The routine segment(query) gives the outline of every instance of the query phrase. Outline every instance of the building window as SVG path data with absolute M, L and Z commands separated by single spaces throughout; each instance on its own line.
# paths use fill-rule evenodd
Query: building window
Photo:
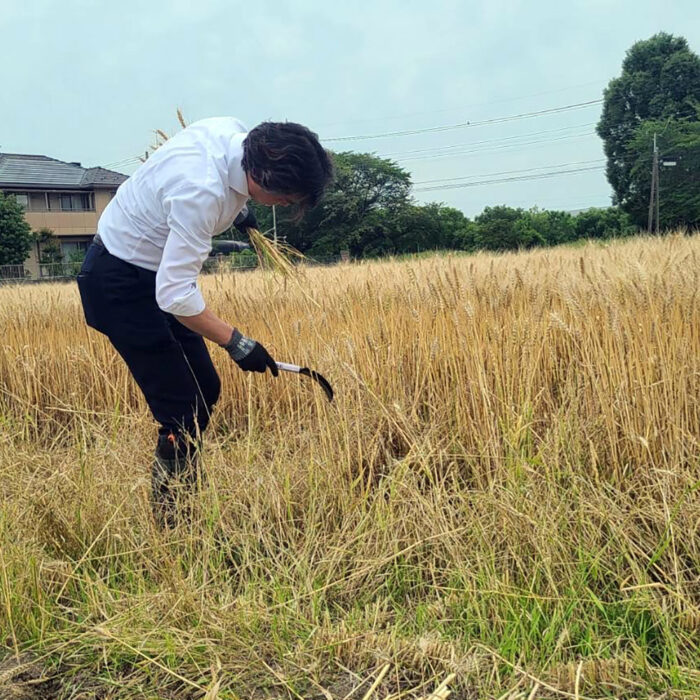
M 61 211 L 90 211 L 94 210 L 94 204 L 93 193 L 68 193 L 60 195 Z
M 9 193 L 14 196 L 18 204 L 24 208 L 22 209 L 28 210 L 29 206 L 29 195 L 26 193 Z
M 72 241 L 70 242 L 61 242 L 60 245 L 64 260 L 69 261 L 77 259 L 82 259 L 90 244 L 90 241 Z
M 47 200 L 45 192 L 32 192 L 29 196 L 29 204 L 28 211 L 46 211 L 47 207 Z

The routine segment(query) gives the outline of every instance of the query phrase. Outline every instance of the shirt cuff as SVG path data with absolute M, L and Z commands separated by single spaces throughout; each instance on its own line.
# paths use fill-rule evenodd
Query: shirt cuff
M 165 306 L 160 306 L 161 310 L 167 313 L 179 316 L 194 316 L 204 311 L 206 305 L 203 297 L 199 289 L 195 287 L 192 291 L 184 296 L 176 298 Z

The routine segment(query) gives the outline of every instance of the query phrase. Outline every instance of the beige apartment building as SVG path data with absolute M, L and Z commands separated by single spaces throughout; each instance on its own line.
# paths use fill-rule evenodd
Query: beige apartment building
M 100 167 L 84 168 L 78 162 L 64 162 L 41 155 L 31 155 L 0 153 L 0 191 L 14 195 L 19 203 L 24 207 L 26 219 L 33 231 L 50 229 L 59 242 L 64 261 L 69 262 L 72 253 L 85 250 L 96 233 L 99 216 L 116 192 L 119 185 L 127 179 L 126 175 Z M 49 274 L 45 266 L 39 266 L 40 250 L 37 242 L 25 264 L 26 271 L 35 278 Z

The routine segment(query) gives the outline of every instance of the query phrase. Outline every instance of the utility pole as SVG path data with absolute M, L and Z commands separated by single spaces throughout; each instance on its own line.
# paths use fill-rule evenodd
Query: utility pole
M 275 205 L 272 206 L 273 224 L 273 239 L 276 246 L 277 243 L 277 235 L 276 214 L 276 210 Z
M 648 217 L 648 231 L 650 234 L 654 232 L 653 227 L 655 216 L 656 220 L 655 233 L 659 234 L 659 162 L 657 140 L 657 134 L 654 132 L 653 143 L 653 152 L 652 175 L 650 198 Z
M 656 145 L 656 138 L 655 141 L 655 157 L 654 162 L 656 173 L 656 225 L 655 232 L 658 236 L 660 227 L 660 199 L 659 184 L 660 186 L 659 168 L 658 149 Z

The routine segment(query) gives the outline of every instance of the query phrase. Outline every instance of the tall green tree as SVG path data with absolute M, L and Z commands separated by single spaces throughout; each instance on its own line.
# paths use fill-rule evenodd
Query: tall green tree
M 537 231 L 523 209 L 501 205 L 490 207 L 486 207 L 482 213 L 475 218 L 476 228 L 476 242 L 478 247 L 490 250 L 505 250 L 523 248 L 527 248 L 545 243 L 543 236 Z
M 574 222 L 577 239 L 587 238 L 592 239 L 602 239 L 632 235 L 637 233 L 638 229 L 630 220 L 628 214 L 617 207 L 608 207 L 606 208 L 594 208 L 581 212 L 575 216 Z
M 651 179 L 652 142 L 656 132 L 660 158 L 659 175 L 660 229 L 668 229 L 682 227 L 695 228 L 700 226 L 700 128 L 700 106 L 696 119 L 674 120 L 646 120 L 638 127 L 628 147 L 630 170 L 630 193 L 634 195 L 629 197 L 626 208 L 634 222 L 643 227 L 647 226 Z M 675 165 L 667 166 L 672 161 Z
M 355 254 L 360 254 L 367 238 L 375 235 L 384 214 L 395 214 L 409 204 L 410 174 L 391 161 L 369 154 L 347 152 L 334 154 L 335 180 L 318 207 L 309 212 L 299 221 L 293 221 L 280 212 L 279 229 L 289 243 L 301 251 L 316 255 L 337 254 L 343 249 L 349 249 Z
M 34 238 L 39 246 L 39 262 L 43 264 L 54 264 L 63 262 L 63 253 L 58 238 L 54 235 L 54 231 L 48 228 L 44 227 L 34 233 Z
M 643 199 L 649 195 L 636 187 L 632 171 L 636 161 L 636 154 L 630 151 L 630 145 L 643 121 L 697 120 L 697 107 L 700 100 L 700 58 L 691 51 L 686 40 L 666 33 L 659 33 L 647 40 L 637 42 L 629 49 L 623 62 L 621 75 L 610 82 L 605 90 L 603 112 L 597 127 L 598 134 L 603 140 L 607 161 L 607 176 L 615 194 L 615 203 L 632 214 L 643 209 Z
M 374 217 L 375 225 L 372 230 L 366 232 L 360 242 L 361 249 L 359 253 L 365 256 L 374 256 L 389 253 L 413 253 L 440 248 L 441 230 L 441 223 L 433 208 L 419 206 L 414 204 L 407 204 L 394 211 L 382 210 L 379 216 Z
M 17 202 L 14 196 L 6 196 L 0 191 L 0 265 L 22 265 L 30 253 L 32 242 L 31 228 L 24 218 L 24 209 Z
M 438 225 L 437 237 L 430 242 L 430 247 L 435 248 L 467 250 L 474 250 L 476 246 L 476 226 L 473 221 L 467 218 L 461 210 L 439 203 L 430 203 L 421 207 Z
M 572 241 L 576 238 L 575 218 L 567 212 L 554 210 L 544 210 L 533 208 L 523 214 L 521 218 L 521 231 L 530 231 L 525 237 L 529 245 L 541 244 L 556 245 Z

